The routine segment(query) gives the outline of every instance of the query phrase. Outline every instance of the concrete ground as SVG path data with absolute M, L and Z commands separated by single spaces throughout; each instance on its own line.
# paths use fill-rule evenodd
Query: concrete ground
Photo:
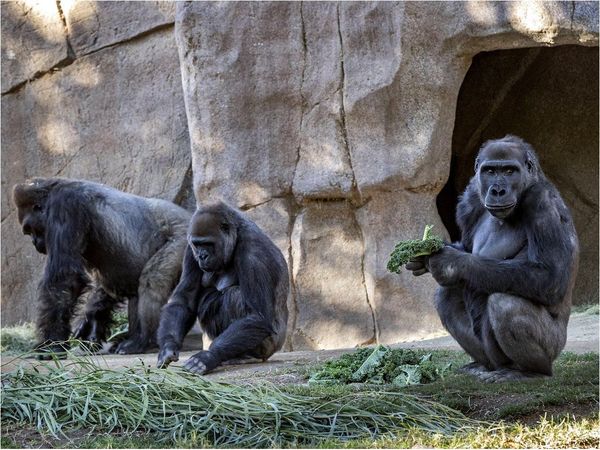
M 212 379 L 234 381 L 250 380 L 256 377 L 283 384 L 304 382 L 307 368 L 311 366 L 353 350 L 353 348 L 345 349 L 309 351 L 279 352 L 272 356 L 267 362 L 224 366 L 205 376 Z M 565 351 L 580 353 L 599 352 L 599 333 L 600 315 L 573 314 L 568 325 L 568 336 Z M 156 363 L 157 352 L 138 355 L 116 355 L 110 354 L 97 356 L 98 362 L 111 368 L 128 367 L 142 362 L 146 366 L 154 367 Z M 460 350 L 458 344 L 448 335 L 442 332 L 439 337 L 428 339 L 401 342 L 391 346 L 395 348 Z M 190 335 L 186 340 L 180 359 L 174 366 L 180 366 L 191 356 L 200 349 L 201 339 L 199 335 Z M 32 365 L 37 363 L 34 359 L 10 361 L 9 357 L 2 357 L 2 372 L 13 370 L 18 364 Z

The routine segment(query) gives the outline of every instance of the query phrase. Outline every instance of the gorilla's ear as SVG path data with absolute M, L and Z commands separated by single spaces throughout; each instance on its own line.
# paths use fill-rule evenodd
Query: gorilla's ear
M 480 159 L 478 155 L 475 160 L 474 170 L 476 174 L 476 171 L 477 173 L 480 163 Z

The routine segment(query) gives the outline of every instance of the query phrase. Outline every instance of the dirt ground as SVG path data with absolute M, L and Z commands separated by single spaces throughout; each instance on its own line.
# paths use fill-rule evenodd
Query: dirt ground
M 217 380 L 227 380 L 246 379 L 259 376 L 260 378 L 283 384 L 294 383 L 302 383 L 306 372 L 304 369 L 311 366 L 353 350 L 351 347 L 346 349 L 307 351 L 279 352 L 274 355 L 266 362 L 237 365 L 226 365 L 205 376 Z M 565 351 L 577 353 L 599 352 L 599 335 L 600 315 L 572 314 L 568 328 L 568 336 Z M 142 362 L 146 366 L 155 366 L 157 356 L 156 352 L 139 355 L 116 355 L 110 354 L 97 356 L 98 362 L 111 368 L 128 367 Z M 446 332 L 440 332 L 437 337 L 426 339 L 401 342 L 391 346 L 395 348 L 443 349 L 460 350 L 458 345 Z M 186 338 L 179 362 L 172 365 L 182 365 L 187 359 L 201 348 L 201 337 L 197 334 L 191 334 Z M 31 365 L 36 363 L 34 359 L 12 361 L 8 356 L 2 358 L 2 372 L 10 371 L 20 364 Z

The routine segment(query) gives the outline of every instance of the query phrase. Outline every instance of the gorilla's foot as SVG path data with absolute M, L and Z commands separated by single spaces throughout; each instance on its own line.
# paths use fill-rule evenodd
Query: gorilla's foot
M 201 351 L 194 355 L 184 364 L 184 368 L 189 371 L 195 373 L 199 375 L 205 374 L 213 370 L 218 366 L 218 362 L 214 356 L 212 355 L 210 351 Z
M 120 354 L 130 354 L 143 353 L 150 347 L 147 343 L 140 339 L 130 338 L 118 344 L 115 349 L 115 353 Z
M 550 376 L 544 374 L 524 371 L 514 369 L 504 368 L 491 371 L 484 373 L 479 373 L 478 378 L 482 381 L 488 383 L 493 383 L 515 381 L 530 381 L 539 378 L 546 378 Z
M 486 368 L 486 366 L 480 363 L 476 362 L 472 362 L 465 365 L 458 369 L 458 372 L 467 374 L 475 376 L 478 376 L 484 373 L 488 373 L 489 371 L 490 370 Z

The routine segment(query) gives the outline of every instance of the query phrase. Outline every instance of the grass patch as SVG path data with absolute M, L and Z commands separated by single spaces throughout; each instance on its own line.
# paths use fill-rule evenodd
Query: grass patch
M 340 440 L 365 439 L 416 429 L 445 434 L 475 424 L 462 414 L 441 404 L 397 390 L 359 390 L 346 386 L 324 391 L 314 390 L 301 393 L 286 391 L 268 383 L 237 385 L 216 382 L 179 370 L 158 370 L 140 366 L 120 371 L 101 368 L 84 358 L 79 357 L 69 361 L 53 361 L 41 364 L 34 369 L 19 369 L 2 375 L 1 419 L 3 424 L 28 425 L 57 439 L 74 430 L 90 430 L 106 432 L 132 433 L 153 430 L 159 440 L 174 442 L 191 439 L 206 441 L 212 445 L 255 447 L 314 445 L 328 439 Z
M 534 425 L 502 423 L 477 427 L 450 434 L 433 433 L 411 428 L 404 433 L 379 437 L 346 441 L 328 439 L 319 443 L 315 448 L 600 448 L 600 421 L 598 417 L 578 420 L 571 417 L 558 420 L 544 418 Z M 186 438 L 165 443 L 154 433 L 145 434 L 135 433 L 126 436 L 92 433 L 85 436 L 75 433 L 67 433 L 67 438 L 57 440 L 47 435 L 42 435 L 30 429 L 5 429 L 0 444 L 3 448 L 21 448 L 25 447 L 60 448 L 165 448 L 165 446 L 176 448 L 209 448 L 215 446 L 208 441 L 193 435 Z M 302 444 L 292 448 L 303 448 Z M 283 449 L 291 445 L 282 445 Z
M 443 378 L 430 383 L 399 388 L 389 384 L 284 385 L 276 387 L 268 384 L 238 385 L 210 382 L 206 379 L 175 370 L 161 371 L 139 367 L 119 372 L 67 361 L 50 362 L 40 366 L 39 372 L 29 369 L 2 376 L 2 447 L 141 448 L 265 447 L 384 448 L 434 447 L 443 448 L 537 448 L 597 448 L 599 444 L 598 395 L 598 355 L 564 353 L 555 363 L 555 377 L 516 383 L 486 384 L 452 370 Z M 432 355 L 441 365 L 452 361 L 455 368 L 469 361 L 464 352 L 432 351 Z M 468 421 L 445 407 L 456 408 L 475 421 Z M 303 365 L 296 369 L 307 374 Z
M 432 384 L 406 387 L 405 391 L 424 396 L 459 410 L 472 417 L 487 420 L 496 420 L 500 419 L 517 420 L 533 414 L 536 419 L 550 409 L 573 411 L 580 409 L 594 411 L 598 406 L 599 364 L 599 356 L 595 352 L 581 355 L 565 352 L 555 361 L 553 378 L 535 379 L 524 382 L 514 382 L 490 384 L 480 382 L 469 376 L 455 372 Z M 463 361 L 468 359 L 463 357 Z
M 557 420 L 544 418 L 538 423 L 532 426 L 521 424 L 501 424 L 479 427 L 473 430 L 458 432 L 451 435 L 444 435 L 433 433 L 426 433 L 418 430 L 392 437 L 386 437 L 373 440 L 357 440 L 350 443 L 343 443 L 332 441 L 323 443 L 319 448 L 598 448 L 600 444 L 600 422 L 597 417 L 592 419 L 576 420 L 572 418 Z

